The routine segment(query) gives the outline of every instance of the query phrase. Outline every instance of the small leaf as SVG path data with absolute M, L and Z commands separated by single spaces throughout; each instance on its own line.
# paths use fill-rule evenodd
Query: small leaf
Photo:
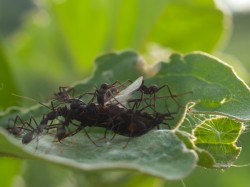
M 118 169 L 138 171 L 166 179 L 180 179 L 182 178 L 192 171 L 196 164 L 197 158 L 196 154 L 192 150 L 188 150 L 185 146 L 171 131 L 165 130 L 159 130 L 157 131 L 152 131 L 145 135 L 138 138 L 134 138 L 127 142 L 130 139 L 119 136 L 116 136 L 112 142 L 101 141 L 97 142 L 100 147 L 95 146 L 86 136 L 79 134 L 69 139 L 62 144 L 60 143 L 53 143 L 49 137 L 45 136 L 37 142 L 35 142 L 23 147 L 14 143 L 8 138 L 6 133 L 2 132 L 0 135 L 0 151 L 5 155 L 24 158 L 30 158 L 42 160 L 69 167 L 86 171 L 97 170 L 102 170 L 107 169 L 111 170 Z
M 182 131 L 177 130 L 175 133 L 182 142 L 184 142 L 188 149 L 194 150 L 197 154 L 199 159 L 197 164 L 200 166 L 208 168 L 212 168 L 214 166 L 215 162 L 212 156 L 205 150 L 199 148 L 195 146 L 195 144 L 193 142 L 193 138 L 189 133 Z
M 196 146 L 209 152 L 215 160 L 215 164 L 214 167 L 217 168 L 226 167 L 230 167 L 237 158 L 240 153 L 241 148 L 236 146 L 235 142 L 236 142 L 243 128 L 242 123 L 236 121 L 225 117 L 221 117 L 219 118 L 207 119 L 200 124 L 195 128 L 193 133 L 196 138 L 195 143 Z

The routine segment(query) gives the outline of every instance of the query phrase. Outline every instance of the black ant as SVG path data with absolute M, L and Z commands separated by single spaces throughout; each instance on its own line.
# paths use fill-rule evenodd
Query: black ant
M 110 100 L 110 98 L 114 98 L 115 95 L 119 93 L 119 87 L 125 87 L 124 85 L 128 82 L 133 82 L 129 80 L 125 81 L 127 82 L 121 83 L 120 81 L 116 80 L 115 82 L 111 84 L 105 83 L 101 84 L 101 85 L 98 89 L 96 86 L 96 89 L 94 93 L 90 93 L 90 94 L 94 94 L 94 96 L 90 101 L 90 103 L 93 102 L 94 99 L 97 98 L 97 103 L 102 106 L 104 106 L 106 101 Z M 117 84 L 119 84 L 118 86 L 114 86 Z
M 142 99 L 138 99 L 138 100 L 134 102 L 134 105 L 132 109 L 121 108 L 115 105 L 110 104 L 106 106 L 99 105 L 93 104 L 95 103 L 90 103 L 86 105 L 79 101 L 71 103 L 70 108 L 67 115 L 62 125 L 58 129 L 58 138 L 61 139 L 69 136 L 65 134 L 65 126 L 67 126 L 74 120 L 81 122 L 80 128 L 74 132 L 69 134 L 75 134 L 85 127 L 88 126 L 93 126 L 106 128 L 106 130 L 110 130 L 118 134 L 130 137 L 135 137 L 144 134 L 156 126 L 158 127 L 160 123 L 165 123 L 162 121 L 166 120 L 166 116 L 173 118 L 171 113 L 162 114 L 158 113 L 151 115 L 145 112 L 141 113 L 142 109 L 134 111 L 135 105 L 137 109 L 140 105 L 136 102 L 140 101 L 141 103 Z M 146 87 L 143 87 L 144 91 Z M 144 108 L 149 107 L 148 105 Z
M 16 116 L 15 120 L 11 119 L 9 119 L 9 123 L 7 128 L 5 129 L 11 134 L 12 134 L 17 137 L 17 136 L 21 136 L 21 134 L 22 134 L 24 130 L 26 130 L 25 126 L 25 122 L 23 122 L 19 116 Z M 19 120 L 21 122 L 22 126 L 17 126 L 17 120 Z M 10 126 L 10 121 L 14 121 L 14 123 L 13 127 Z
M 149 95 L 150 95 L 150 98 L 153 94 L 153 102 L 154 100 L 153 106 L 155 106 L 156 94 L 157 93 L 162 89 L 166 87 L 167 87 L 169 93 L 171 98 L 179 105 L 179 104 L 175 99 L 176 95 L 172 94 L 172 93 L 168 85 L 166 84 L 163 85 L 159 87 L 159 86 L 154 84 L 149 86 L 147 86 L 143 83 L 145 82 L 143 81 L 139 89 L 142 93 L 141 99 L 142 99 L 144 94 Z
M 31 117 L 29 122 L 25 121 L 24 121 L 20 118 L 21 117 L 17 115 L 14 121 L 14 125 L 13 127 L 9 127 L 8 130 L 10 133 L 16 136 L 16 135 L 20 135 L 22 131 L 27 131 L 25 135 L 22 138 L 22 143 L 25 144 L 29 143 L 33 138 L 34 134 L 37 133 L 37 134 L 40 133 L 38 129 L 31 126 L 32 120 L 36 122 L 34 118 L 32 117 Z M 18 120 L 20 121 L 22 125 L 21 126 L 17 126 L 17 122 Z
M 65 106 L 59 107 L 53 107 L 53 101 L 51 102 L 52 108 L 50 112 L 44 115 L 39 124 L 32 118 L 27 122 L 22 123 L 29 126 L 23 130 L 30 131 L 24 135 L 22 141 L 24 143 L 29 143 L 33 138 L 35 134 L 39 135 L 45 130 L 56 128 L 56 134 L 55 136 L 59 142 L 63 139 L 74 135 L 80 131 L 83 130 L 92 142 L 96 145 L 91 139 L 85 129 L 85 127 L 100 127 L 106 129 L 104 136 L 104 138 L 108 129 L 116 134 L 118 134 L 129 137 L 137 137 L 146 133 L 155 127 L 159 128 L 160 123 L 168 125 L 165 121 L 173 119 L 174 112 L 161 113 L 156 111 L 155 108 L 156 93 L 164 87 L 168 88 L 170 96 L 163 96 L 162 98 L 170 97 L 174 99 L 178 95 L 173 95 L 167 84 L 160 87 L 153 85 L 148 87 L 144 85 L 143 77 L 140 77 L 133 83 L 123 90 L 118 93 L 118 87 L 114 85 L 118 83 L 122 86 L 125 84 L 118 81 L 111 84 L 102 84 L 99 89 L 97 88 L 92 99 L 87 104 L 80 99 L 86 94 L 81 95 L 77 98 L 72 97 L 68 94 L 74 89 L 67 89 L 67 87 L 59 87 L 59 92 L 55 95 L 55 99 L 59 101 L 64 101 L 60 104 L 66 104 Z M 140 98 L 128 101 L 129 96 L 136 92 L 141 92 Z M 133 107 L 126 107 L 121 103 L 125 102 L 134 103 Z M 73 131 L 67 130 L 70 125 L 77 127 Z M 52 123 L 56 118 L 60 121 L 57 125 Z M 153 105 L 146 103 L 147 99 L 149 99 L 151 104 L 152 98 L 154 103 Z M 152 113 L 149 113 L 144 110 L 151 107 Z M 31 126 L 32 121 L 36 123 L 36 128 Z M 150 98 L 144 98 L 143 94 L 150 95 Z M 92 102 L 97 97 L 97 103 Z M 142 102 L 147 106 L 141 107 Z M 78 124 L 74 124 L 74 120 L 80 123 Z M 13 128 L 13 133 L 18 129 Z M 50 120 L 52 122 L 48 124 Z
M 73 92 L 72 96 L 73 94 L 74 96 L 74 88 L 68 87 L 59 87 L 59 92 L 54 93 L 54 99 L 58 100 L 59 101 L 66 101 L 70 99 L 71 98 L 70 93 Z

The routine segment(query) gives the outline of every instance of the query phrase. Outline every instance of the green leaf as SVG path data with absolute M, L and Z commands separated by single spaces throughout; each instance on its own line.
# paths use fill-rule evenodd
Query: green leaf
M 202 122 L 195 128 L 193 133 L 196 138 L 195 143 L 196 146 L 209 152 L 215 160 L 216 164 L 212 167 L 221 168 L 230 167 L 237 158 L 240 153 L 241 149 L 240 147 L 237 147 L 236 142 L 243 129 L 242 123 L 225 117 L 218 118 L 208 119 Z
M 139 138 L 132 138 L 128 144 L 128 139 L 117 135 L 112 142 L 100 141 L 99 144 L 101 147 L 94 146 L 87 137 L 80 134 L 68 139 L 64 144 L 52 142 L 50 137 L 46 138 L 45 136 L 39 140 L 38 144 L 34 142 L 26 146 L 21 146 L 15 143 L 9 138 L 5 132 L 1 132 L 0 137 L 0 151 L 6 155 L 23 158 L 39 159 L 71 168 L 87 171 L 106 170 L 112 170 L 117 169 L 138 171 L 166 179 L 178 179 L 182 178 L 192 171 L 196 164 L 197 157 L 195 153 L 185 148 L 182 142 L 170 131 L 164 130 L 160 131 L 153 131 Z M 71 143 L 75 141 L 76 143 Z
M 177 1 L 173 0 L 158 0 L 157 3 L 153 1 L 137 0 L 114 0 L 110 1 L 94 0 L 87 0 L 83 1 L 47 1 L 51 5 L 53 17 L 57 20 L 63 34 L 69 45 L 69 49 L 76 63 L 77 67 L 83 71 L 90 68 L 84 64 L 92 61 L 96 55 L 103 51 L 118 50 L 122 50 L 130 48 L 142 51 L 150 44 L 154 42 L 166 48 L 170 48 L 181 52 L 185 52 L 199 49 L 203 51 L 209 52 L 214 49 L 222 35 L 224 27 L 224 22 L 223 13 L 216 8 L 213 0 L 195 0 L 189 1 L 181 0 Z
M 214 167 L 215 162 L 214 158 L 210 155 L 208 151 L 201 149 L 196 146 L 195 145 L 193 141 L 194 138 L 188 133 L 184 131 L 180 131 L 179 130 L 175 131 L 175 133 L 182 142 L 184 142 L 188 149 L 194 150 L 197 154 L 199 159 L 198 160 L 198 165 L 203 167 L 210 168 Z
M 0 62 L 1 66 L 0 71 L 0 95 L 1 101 L 0 106 L 0 110 L 3 110 L 13 105 L 19 106 L 20 99 L 11 95 L 12 93 L 16 93 L 18 92 L 18 88 L 16 84 L 17 83 L 14 76 L 12 71 L 11 70 L 10 64 L 6 54 L 5 51 L 4 47 L 1 42 L 1 39 L 0 42 Z
M 103 83 L 110 83 L 119 80 L 120 82 L 124 82 L 128 80 L 128 79 L 133 80 L 144 74 L 143 69 L 143 65 L 145 65 L 141 59 L 141 58 L 136 52 L 130 51 L 125 51 L 121 53 L 108 53 L 99 57 L 95 60 L 96 67 L 95 71 L 90 79 L 86 82 L 86 80 L 77 83 L 73 86 L 74 88 L 75 95 L 84 93 L 94 88 L 94 86 L 98 86 L 98 87 Z
M 5 180 L 0 180 L 0 186 L 8 187 L 13 186 L 13 182 L 16 176 L 17 175 L 18 175 L 21 169 L 20 169 L 21 164 L 21 160 L 13 158 L 1 157 L 0 158 L 0 169 L 1 167 L 0 174 L 2 179 L 4 179 Z
M 84 170 L 125 169 L 131 169 L 167 179 L 179 179 L 186 175 L 198 164 L 205 167 L 222 167 L 222 158 L 218 156 L 214 156 L 214 150 L 206 149 L 199 144 L 193 145 L 192 138 L 184 134 L 177 137 L 170 131 L 152 131 L 140 137 L 136 138 L 130 140 L 127 147 L 123 149 L 129 139 L 117 135 L 114 140 L 107 144 L 105 140 L 99 141 L 95 140 L 101 138 L 100 129 L 91 129 L 90 136 L 94 136 L 94 141 L 103 147 L 97 147 L 85 136 L 80 133 L 71 138 L 67 138 L 62 144 L 53 142 L 54 135 L 39 136 L 38 144 L 35 140 L 32 143 L 24 147 L 44 156 L 38 157 L 32 153 L 19 150 L 13 143 L 13 149 L 9 149 L 11 143 L 4 135 L 0 141 L 3 145 L 1 149 L 2 154 L 24 158 L 40 159 L 66 166 L 72 168 L 76 168 Z M 173 54 L 168 63 L 163 62 L 157 65 L 161 68 L 158 73 L 153 77 L 145 78 L 145 85 L 157 84 L 159 86 L 168 84 L 172 94 L 176 96 L 174 100 L 169 97 L 156 100 L 157 111 L 167 113 L 166 108 L 172 112 L 176 111 L 175 119 L 167 121 L 172 129 L 179 127 L 184 119 L 187 102 L 196 102 L 195 106 L 188 110 L 196 113 L 215 114 L 220 113 L 230 116 L 236 112 L 235 116 L 242 120 L 242 116 L 234 109 L 243 110 L 249 110 L 244 102 L 242 98 L 249 99 L 249 91 L 245 84 L 233 73 L 232 69 L 215 58 L 203 53 L 191 53 L 186 55 Z M 92 77 L 86 81 L 76 83 L 73 87 L 76 95 L 92 91 L 102 83 L 106 82 L 111 83 L 117 80 L 124 81 L 128 79 L 134 80 L 141 75 L 147 75 L 144 71 L 143 62 L 137 53 L 130 51 L 126 51 L 121 53 L 112 53 L 106 54 L 97 58 L 96 63 L 97 67 Z M 39 124 L 43 115 L 49 113 L 49 109 L 39 105 L 22 111 L 13 110 L 8 113 L 2 114 L 0 121 L 1 127 L 6 127 L 10 118 L 15 119 L 16 115 L 20 116 L 26 122 L 32 115 Z M 157 93 L 157 97 L 170 95 L 168 88 L 164 87 Z M 225 90 L 232 95 L 232 99 L 228 101 L 223 99 L 229 95 L 223 95 Z M 238 98 L 242 103 L 236 102 L 234 98 Z M 232 154 L 231 158 L 236 159 L 235 154 Z M 231 162 L 232 159 L 224 158 Z M 228 138 L 223 136 L 226 142 Z M 199 160 L 197 164 L 197 156 L 198 154 Z M 215 102 L 219 103 L 214 107 Z M 231 107 L 225 105 L 229 103 Z M 246 113 L 244 118 L 248 117 Z M 233 85 L 227 83 L 233 83 Z
M 165 47 L 168 47 L 176 51 L 183 52 L 188 52 L 196 50 L 207 52 L 213 51 L 216 45 L 222 36 L 224 27 L 228 27 L 230 25 L 224 23 L 224 16 L 222 12 L 215 6 L 213 1 L 207 0 L 195 0 L 187 1 L 183 0 L 179 1 L 172 0 L 168 0 L 165 6 L 158 5 L 162 7 L 158 10 L 158 17 L 154 20 L 155 24 L 151 28 L 150 37 L 149 35 L 151 41 Z M 143 15 L 143 19 L 150 20 L 150 16 L 148 19 Z M 140 25 L 144 24 L 143 20 Z M 153 5 L 152 4 L 150 8 L 146 7 L 150 9 Z
M 154 77 L 150 79 L 150 82 L 154 82 L 160 85 L 167 83 L 174 93 L 181 93 L 189 91 L 193 91 L 190 95 L 189 100 L 195 103 L 194 107 L 190 108 L 190 112 L 202 114 L 215 114 L 222 115 L 244 121 L 250 120 L 250 98 L 249 89 L 245 83 L 237 76 L 231 67 L 218 59 L 202 52 L 194 52 L 186 55 L 174 54 L 171 56 L 169 61 L 161 63 L 161 67 L 159 72 Z M 180 100 L 182 97 L 178 97 Z

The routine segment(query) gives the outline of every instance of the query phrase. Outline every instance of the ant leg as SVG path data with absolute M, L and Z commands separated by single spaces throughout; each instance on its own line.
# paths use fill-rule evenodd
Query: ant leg
M 96 144 L 91 138 L 87 132 L 84 128 L 82 128 L 85 133 L 91 142 L 98 147 L 102 147 L 101 146 Z
M 116 102 L 117 103 L 112 103 L 110 104 L 117 105 L 121 105 L 123 108 L 128 109 L 126 106 L 121 103 L 112 95 L 111 96 Z
M 34 118 L 32 117 L 31 117 L 29 122 L 25 122 L 25 125 L 26 123 L 28 127 L 30 127 L 29 131 L 31 131 L 27 133 L 23 136 L 22 141 L 23 144 L 27 144 L 34 139 L 33 137 L 35 133 L 35 129 L 36 130 L 31 124 L 31 123 L 33 119 L 36 124 L 37 126 L 37 124 Z
M 28 126 L 32 127 L 34 129 L 31 125 L 31 123 L 33 120 L 36 126 L 37 128 L 38 126 L 38 124 L 33 116 L 30 118 L 29 124 L 28 122 Z
M 73 87 L 63 87 L 63 91 L 65 94 L 65 91 L 68 97 L 71 92 L 72 94 L 73 99 L 74 98 L 75 90 Z M 66 89 L 67 89 L 67 90 L 66 91 Z
M 86 135 L 92 143 L 98 147 L 102 147 L 98 145 L 94 142 L 85 129 L 85 125 L 84 127 L 81 123 L 80 125 L 75 131 L 70 133 L 66 136 L 65 137 L 65 138 L 69 136 L 73 136 L 74 135 L 82 130 L 83 130 Z
M 133 138 L 129 137 L 126 143 L 123 147 L 124 150 L 128 145 L 129 141 Z
M 167 125 L 168 129 L 171 130 L 171 128 L 169 124 L 164 122 L 162 122 L 162 124 Z M 158 129 L 158 126 L 157 127 Z
M 79 95 L 77 99 L 80 100 L 83 96 L 88 94 L 89 95 L 93 95 L 93 96 L 88 103 L 89 104 L 93 102 L 95 100 L 96 96 L 96 92 L 92 93 L 94 92 L 87 92 L 85 93 L 84 93 L 80 95 Z
M 113 86 L 118 83 L 119 85 L 119 87 L 123 87 L 124 88 L 126 83 L 128 82 L 132 83 L 134 81 L 132 81 L 128 79 L 129 80 L 127 80 L 124 82 L 123 83 L 118 80 L 117 80 L 109 86 Z
M 97 141 L 105 140 L 106 138 L 106 134 L 107 136 L 108 129 L 106 128 L 104 132 L 104 136 L 98 139 Z
M 25 127 L 25 122 L 21 119 L 19 115 L 18 114 L 15 118 L 15 120 L 11 119 L 8 120 L 8 127 L 6 128 L 9 133 L 15 135 L 13 136 L 17 136 L 21 135 L 23 129 L 24 130 L 30 130 L 26 128 Z M 18 120 L 20 121 L 22 125 L 21 126 L 17 126 L 17 122 Z M 10 121 L 14 121 L 14 125 L 11 127 L 10 125 Z
M 66 100 L 70 99 L 70 94 L 72 91 L 74 95 L 74 88 L 68 87 L 61 87 L 60 85 L 59 90 L 60 91 L 54 94 L 56 100 L 61 101 L 68 101 Z
M 141 112 L 147 108 L 149 108 L 153 110 L 155 112 L 156 112 L 154 106 L 155 105 L 148 105 L 144 107 L 139 110 L 139 112 Z
M 38 146 L 38 135 L 40 135 L 42 133 L 43 129 L 42 128 L 40 129 L 38 124 L 35 118 L 33 117 L 31 117 L 29 122 L 27 124 L 29 127 L 33 129 L 34 135 L 36 133 L 35 137 L 33 138 L 36 138 L 37 142 L 37 143 L 36 150 Z M 36 127 L 35 128 L 31 125 L 33 120 L 34 124 L 35 122 Z
M 72 124 L 77 127 L 79 127 L 73 131 L 69 133 L 68 132 L 68 136 L 73 136 L 79 132 L 84 128 L 87 126 L 83 126 L 82 123 L 80 125 L 74 124 L 72 121 L 71 124 Z
M 115 125 L 113 124 L 112 128 L 110 130 L 114 132 L 114 134 L 112 138 L 109 140 L 112 141 L 114 139 L 117 133 L 115 132 L 119 132 L 119 127 L 120 129 L 121 122 L 119 122 L 119 123 Z M 114 129 L 117 125 L 118 128 L 116 130 Z
M 109 140 L 112 141 L 114 139 L 117 133 L 115 133 L 115 131 L 113 137 Z
M 177 95 L 172 93 L 169 86 L 166 84 L 162 86 L 159 88 L 159 90 L 165 87 L 167 88 L 170 95 L 170 96 L 176 104 L 180 107 L 185 107 L 181 105 L 180 104 L 175 98 L 177 97 Z

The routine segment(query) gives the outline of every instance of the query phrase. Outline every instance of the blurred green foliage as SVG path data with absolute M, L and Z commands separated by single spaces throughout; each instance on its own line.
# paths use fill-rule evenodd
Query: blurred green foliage
M 2 110 L 8 107 L 8 106 L 17 105 L 20 99 L 21 98 L 14 97 L 9 94 L 13 93 L 18 92 L 18 86 L 15 80 L 15 78 L 12 71 L 11 70 L 10 64 L 5 53 L 3 46 L 1 44 L 1 40 L 0 43 L 0 60 L 1 64 L 0 73 L 1 77 L 0 82 L 0 93 L 1 101 L 0 110 Z
M 217 50 L 234 55 L 243 63 L 246 71 L 250 72 L 248 51 L 249 47 L 249 14 L 243 15 L 235 15 L 234 20 L 234 28 L 230 42 L 224 49 L 215 48 L 221 42 L 221 38 L 227 29 L 222 12 L 215 8 L 212 0 L 160 0 L 156 1 L 142 0 L 115 0 L 111 1 L 95 0 L 78 1 L 60 0 L 34 1 L 33 9 L 23 14 L 18 14 L 14 21 L 16 7 L 20 7 L 17 0 L 8 6 L 5 0 L 0 0 L 0 32 L 3 36 L 0 45 L 0 87 L 1 109 L 19 104 L 20 99 L 12 97 L 10 93 L 16 93 L 34 98 L 40 101 L 47 100 L 59 85 L 68 85 L 77 80 L 81 80 L 91 74 L 93 67 L 93 61 L 96 56 L 107 51 L 132 48 L 149 55 L 152 52 L 150 46 L 157 44 L 158 49 L 166 51 L 170 49 L 175 51 L 186 52 L 197 50 L 205 51 L 211 53 Z M 14 177 L 18 174 L 24 178 L 27 186 L 33 186 L 38 181 L 48 181 L 48 185 L 58 186 L 65 185 L 83 186 L 87 184 L 97 186 L 117 186 L 117 184 L 125 186 L 166 186 L 183 186 L 182 182 L 175 182 L 167 181 L 142 175 L 117 174 L 106 176 L 96 173 L 83 175 L 64 169 L 49 165 L 30 163 L 26 163 L 8 158 L 0 158 L 1 171 L 0 176 L 4 178 L 0 186 L 12 186 L 13 180 L 16 187 L 20 185 Z M 247 186 L 249 182 L 249 167 L 232 168 L 223 173 L 219 171 L 198 169 L 190 176 L 183 180 L 186 186 L 240 186 Z M 249 163 L 249 137 L 244 133 L 241 139 L 244 148 L 238 163 Z M 20 19 L 22 24 L 13 24 L 16 26 L 10 26 L 13 22 L 20 23 Z M 240 66 L 237 61 L 233 65 Z M 250 79 L 246 80 L 250 84 Z M 26 101 L 22 100 L 22 105 Z M 16 25 L 20 25 L 18 29 Z
M 121 0 L 105 1 L 101 0 L 73 1 L 67 1 L 49 0 L 47 1 L 35 1 L 36 7 L 32 12 L 27 12 L 24 17 L 24 21 L 20 29 L 4 40 L 9 58 L 15 75 L 21 90 L 21 94 L 27 96 L 41 100 L 46 100 L 59 85 L 67 85 L 77 80 L 81 80 L 92 73 L 93 68 L 93 60 L 100 54 L 112 50 L 120 50 L 131 48 L 142 52 L 147 51 L 152 44 L 156 44 L 163 47 L 182 52 L 197 50 L 208 52 L 212 51 L 218 42 L 224 31 L 223 13 L 217 9 L 211 0 L 202 1 L 200 0 L 182 0 L 178 1 L 172 0 L 158 0 L 157 2 L 146 0 Z

